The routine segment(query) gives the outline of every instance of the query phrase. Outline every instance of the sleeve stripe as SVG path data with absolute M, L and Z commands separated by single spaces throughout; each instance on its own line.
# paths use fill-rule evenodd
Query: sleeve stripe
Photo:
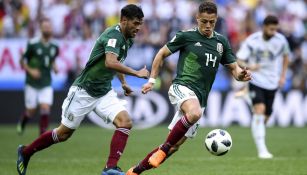
M 168 50 L 173 54 L 173 52 L 168 48 L 167 44 L 165 45 Z
M 237 61 L 233 60 L 235 61 L 228 63 L 222 65 L 228 65 L 233 64 Z
M 117 56 L 117 57 L 120 56 L 116 53 L 111 51 L 106 51 L 105 54 L 107 53 L 111 53 Z

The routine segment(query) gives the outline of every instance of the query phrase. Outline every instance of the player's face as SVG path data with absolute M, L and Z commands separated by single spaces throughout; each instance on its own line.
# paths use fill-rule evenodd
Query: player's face
M 126 19 L 125 23 L 124 21 L 125 27 L 125 34 L 127 38 L 134 38 L 141 28 L 141 26 L 143 23 L 143 19 L 134 18 L 132 19 Z
M 269 39 L 274 36 L 278 29 L 278 25 L 272 24 L 268 24 L 270 25 L 264 25 L 263 28 L 263 32 L 265 39 Z
M 206 12 L 202 13 L 198 13 L 196 17 L 199 29 L 202 34 L 208 37 L 210 37 L 212 33 L 214 30 L 217 19 L 217 14 L 211 13 L 213 14 L 209 14 Z
M 51 22 L 49 21 L 43 21 L 41 24 L 41 30 L 43 37 L 48 38 L 52 36 L 52 29 Z

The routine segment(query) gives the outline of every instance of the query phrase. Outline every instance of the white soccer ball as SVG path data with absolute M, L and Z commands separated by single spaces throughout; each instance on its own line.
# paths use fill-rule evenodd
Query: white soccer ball
M 225 155 L 228 152 L 232 146 L 232 139 L 230 135 L 226 130 L 220 129 L 214 129 L 208 133 L 205 139 L 205 145 L 208 151 L 214 155 L 219 156 Z

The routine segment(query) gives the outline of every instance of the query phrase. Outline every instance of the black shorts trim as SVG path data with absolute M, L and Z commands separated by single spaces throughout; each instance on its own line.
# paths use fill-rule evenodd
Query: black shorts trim
M 270 115 L 272 114 L 273 108 L 273 104 L 276 92 L 277 92 L 277 89 L 272 90 L 268 90 L 257 86 L 250 83 L 249 84 L 249 94 L 252 100 L 253 105 L 261 103 L 265 104 L 266 109 L 265 114 L 269 116 Z

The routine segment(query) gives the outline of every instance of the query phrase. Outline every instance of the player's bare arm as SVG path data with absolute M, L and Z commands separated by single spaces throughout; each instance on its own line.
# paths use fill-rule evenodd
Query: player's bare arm
M 109 52 L 110 53 L 106 53 L 105 66 L 110 69 L 112 69 L 120 73 L 126 74 L 134 76 L 141 78 L 143 78 L 147 79 L 149 75 L 149 71 L 146 69 L 146 65 L 145 67 L 137 71 L 120 63 L 117 59 L 117 55 L 114 54 Z
M 230 71 L 234 78 L 239 81 L 247 81 L 251 80 L 251 76 L 250 69 L 249 71 L 246 67 L 242 69 L 238 64 L 239 63 L 235 62 L 230 64 L 225 65 Z
M 237 60 L 237 64 L 242 68 L 246 67 L 247 69 L 251 71 L 255 71 L 259 70 L 261 66 L 259 65 L 261 64 L 248 64 L 244 61 L 243 60 L 243 59 L 238 58 Z
M 282 87 L 284 85 L 286 78 L 286 74 L 288 67 L 289 61 L 288 54 L 285 54 L 283 57 L 283 62 L 281 75 L 279 81 L 279 87 Z
M 122 85 L 122 87 L 124 91 L 124 95 L 127 96 L 131 95 L 133 91 L 129 86 L 126 81 L 125 78 L 125 74 L 121 73 L 117 73 L 117 76 L 120 81 Z
M 31 77 L 36 78 L 34 79 L 39 79 L 41 76 L 41 74 L 39 70 L 38 69 L 29 67 L 28 65 L 22 57 L 21 56 L 20 63 L 21 66 L 24 70 L 25 68 L 25 71 L 29 73 Z
M 146 94 L 147 92 L 151 91 L 155 82 L 155 80 L 159 73 L 160 69 L 162 66 L 165 58 L 172 54 L 171 53 L 167 47 L 165 46 L 163 47 L 162 47 L 156 55 L 153 62 L 152 67 L 152 68 L 149 81 L 145 84 L 143 85 L 142 89 L 142 93 Z
M 56 73 L 57 74 L 59 72 L 58 67 L 54 61 L 52 64 L 52 68 L 55 74 Z

